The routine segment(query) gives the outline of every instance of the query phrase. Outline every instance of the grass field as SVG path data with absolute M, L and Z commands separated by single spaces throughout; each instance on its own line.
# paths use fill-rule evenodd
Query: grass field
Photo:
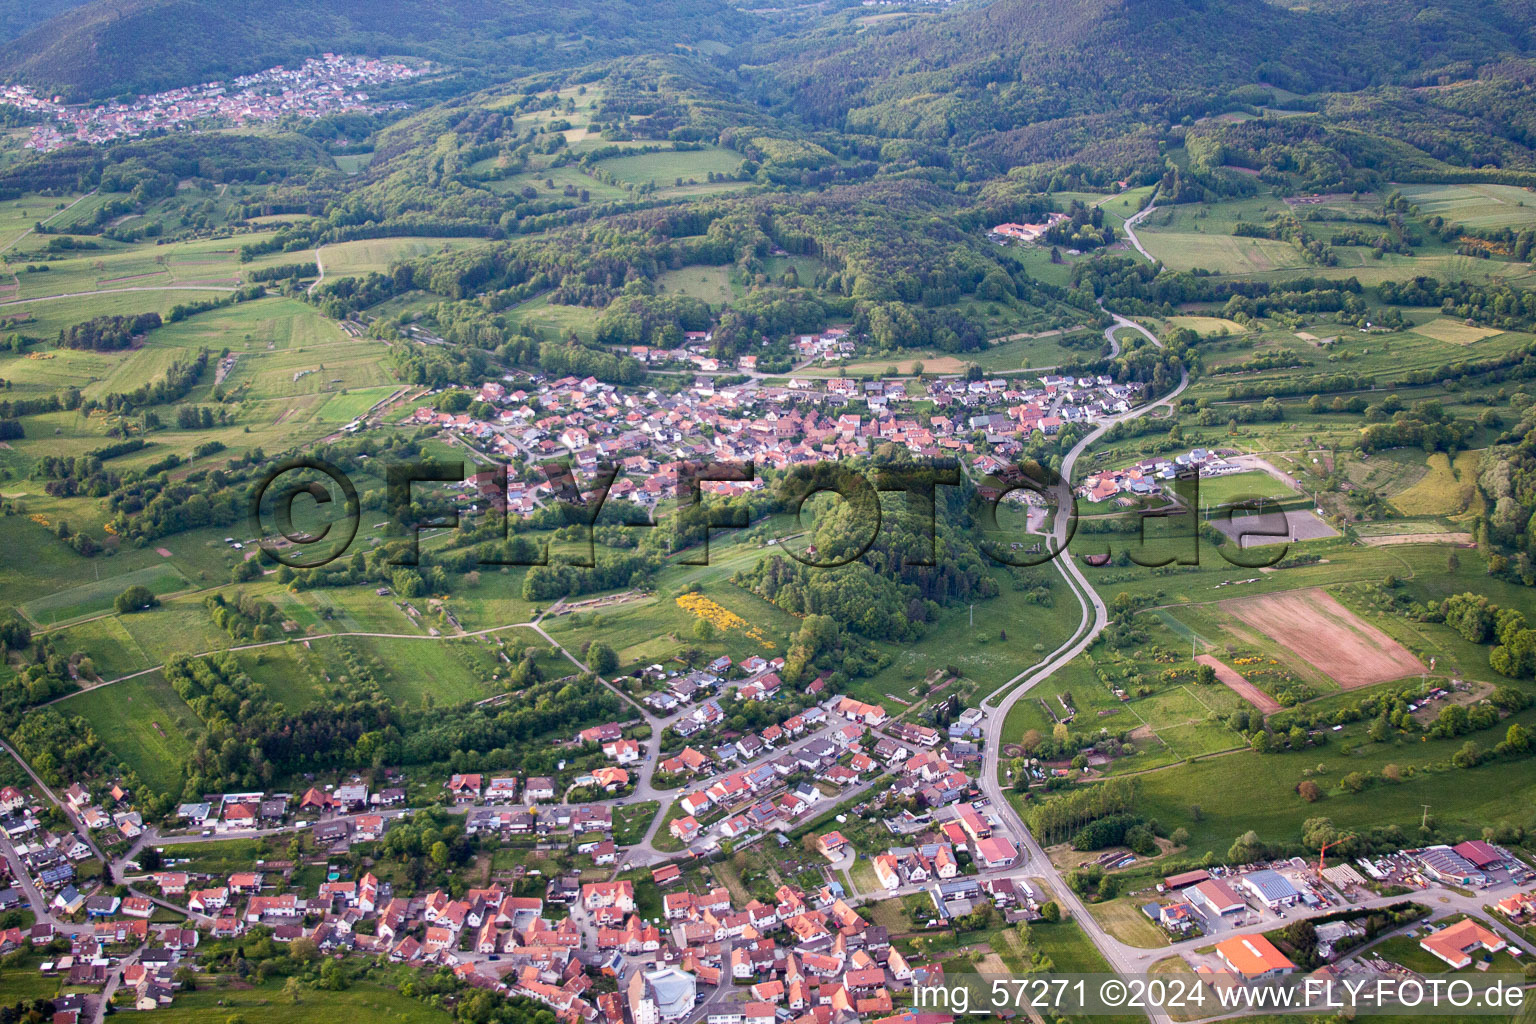
M 392 264 L 410 259 L 471 248 L 485 243 L 473 239 L 449 237 L 397 237 L 342 242 L 325 245 L 321 251 L 320 258 L 327 279 L 346 276 L 363 276 L 370 272 L 387 272 Z M 280 252 L 262 256 L 245 265 L 251 269 L 302 262 L 314 262 L 314 252 Z
M 731 267 L 688 266 L 681 269 L 667 271 L 657 278 L 658 289 L 669 294 L 684 295 L 717 305 L 725 304 L 745 294 L 745 288 L 731 281 Z
M 1127 944 L 1142 948 L 1154 948 L 1169 945 L 1169 941 L 1165 933 L 1142 912 L 1138 904 L 1145 901 L 1132 898 L 1122 898 L 1107 902 L 1087 904 L 1089 911 L 1102 927 Z
M 1202 476 L 1199 483 L 1199 499 L 1202 507 L 1218 507 L 1248 498 L 1276 500 L 1294 497 L 1295 492 L 1269 474 L 1260 470 L 1254 470 L 1219 476 Z
M 104 579 L 63 590 L 28 602 L 19 609 L 37 625 L 50 625 L 85 616 L 111 611 L 115 598 L 130 586 L 145 586 L 158 596 L 186 589 L 190 583 L 174 565 L 162 563 L 126 573 L 113 574 Z
M 999 568 L 992 570 L 1001 588 L 997 597 L 971 605 L 960 604 L 944 609 L 917 645 L 882 644 L 893 662 L 874 676 L 853 681 L 849 691 L 861 699 L 883 703 L 894 714 L 922 697 L 929 674 L 952 668 L 979 684 L 981 692 L 990 692 L 1034 664 L 1071 635 L 1081 621 L 1081 608 L 1065 583 L 1052 569 L 1043 570 L 1052 581 L 1050 607 L 1025 602 L 1024 593 L 1011 586 L 1010 570 Z
M 395 393 L 399 389 L 389 386 L 384 386 L 339 393 L 326 400 L 315 413 L 317 419 L 329 423 L 348 423 L 364 415 L 372 407 Z
M 202 732 L 202 724 L 160 673 L 151 674 L 69 698 L 58 706 L 61 712 L 83 716 L 110 751 L 134 769 L 147 784 L 167 793 L 179 786 L 183 761 L 191 752 L 195 736 Z
M 1440 216 L 1451 222 L 1470 228 L 1525 227 L 1536 223 L 1536 192 L 1523 187 L 1487 184 L 1450 184 L 1446 185 L 1399 185 L 1399 191 L 1418 207 L 1422 216 Z
M 1251 828 L 1267 841 L 1298 841 L 1303 821 L 1323 815 L 1360 829 L 1397 824 L 1409 833 L 1417 829 L 1427 804 L 1442 828 L 1479 836 L 1484 828 L 1520 819 L 1523 809 L 1536 795 L 1536 764 L 1504 761 L 1472 769 L 1423 769 L 1398 784 L 1382 783 L 1355 795 L 1334 787 L 1337 780 L 1352 771 L 1377 771 L 1388 762 L 1406 767 L 1445 763 L 1465 739 L 1362 746 L 1345 755 L 1336 745 L 1297 753 L 1259 754 L 1243 751 L 1140 775 L 1138 813 L 1158 819 L 1166 828 L 1186 827 L 1192 853 L 1211 850 L 1221 857 L 1234 839 Z M 1294 792 L 1298 782 L 1321 762 L 1329 767 L 1327 776 L 1313 776 L 1328 794 L 1314 805 L 1302 801 Z
M 296 1003 L 281 994 L 282 983 L 279 979 L 253 988 L 206 982 L 195 992 L 179 991 L 172 1005 L 155 1011 L 157 1020 L 203 1024 L 213 1018 L 224 1020 L 237 1016 L 250 1024 L 301 1024 L 324 1019 L 388 1022 L 395 1024 L 448 1024 L 454 1019 L 449 1012 L 403 995 L 372 980 L 358 983 L 341 992 L 306 988 Z
M 1478 327 L 1441 317 L 1413 328 L 1415 333 L 1449 344 L 1465 346 L 1497 336 L 1504 332 L 1495 329 Z
M 654 183 L 661 191 L 676 184 L 676 180 L 704 182 L 711 171 L 720 174 L 735 174 L 744 159 L 739 153 L 717 147 L 709 147 L 701 150 L 655 152 L 609 159 L 600 162 L 599 167 L 617 178 L 620 182 L 638 185 Z
M 565 338 L 573 333 L 583 340 L 591 341 L 601 311 L 588 307 L 550 304 L 546 296 L 541 296 L 512 307 L 507 311 L 519 323 L 534 329 L 542 336 L 551 339 Z

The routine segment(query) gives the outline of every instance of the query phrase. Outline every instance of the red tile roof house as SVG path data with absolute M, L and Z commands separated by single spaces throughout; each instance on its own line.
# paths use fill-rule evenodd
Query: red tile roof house
M 1470 965 L 1473 958 L 1472 954 L 1495 953 L 1506 948 L 1507 944 L 1504 939 L 1478 924 L 1475 920 L 1466 919 L 1440 930 L 1422 939 L 1419 946 L 1457 970 Z
M 691 814 L 674 820 L 669 825 L 669 830 L 672 836 L 684 843 L 690 843 L 697 837 L 701 828 L 700 824 Z
M 847 839 L 836 830 L 822 835 L 817 838 L 817 849 L 830 861 L 836 861 L 842 858 L 851 847 Z
M 472 802 L 479 797 L 482 786 L 482 776 L 478 774 L 454 774 L 445 785 L 456 802 Z
M 993 836 L 977 842 L 976 847 L 978 858 L 985 868 L 991 868 L 1011 866 L 1017 858 L 1017 851 L 1014 845 L 1007 837 Z

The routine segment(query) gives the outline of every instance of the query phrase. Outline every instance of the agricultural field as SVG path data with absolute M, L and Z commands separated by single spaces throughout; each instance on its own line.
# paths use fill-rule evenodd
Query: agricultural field
M 1524 187 L 1490 184 L 1454 184 L 1450 185 L 1402 185 L 1398 189 L 1407 199 L 1418 207 L 1422 216 L 1439 216 L 1451 222 L 1470 228 L 1496 228 L 1509 227 L 1518 229 L 1536 224 L 1536 192 Z
M 1414 328 L 1414 333 L 1449 344 L 1464 346 L 1469 346 L 1504 333 L 1497 329 L 1479 327 L 1441 317 Z
M 1247 333 L 1247 328 L 1233 320 L 1219 317 L 1193 316 L 1173 316 L 1164 321 L 1169 328 L 1181 328 L 1191 330 L 1204 337 L 1222 337 L 1230 335 L 1243 335 Z
M 449 1012 L 400 994 L 396 989 L 374 981 L 359 982 L 341 992 L 307 988 L 296 1002 L 282 995 L 282 981 L 270 981 L 258 986 L 237 986 L 210 983 L 205 989 L 178 993 L 173 1004 L 156 1011 L 172 1024 L 197 1024 L 215 1015 L 238 1016 L 250 1024 L 301 1024 L 319 1018 L 390 1021 L 399 1024 L 448 1024 L 454 1019 Z
M 1467 510 L 1474 499 L 1476 479 L 1481 467 L 1483 453 L 1475 450 L 1457 452 L 1454 465 L 1446 454 L 1437 452 L 1425 457 L 1427 472 L 1408 486 L 1388 495 L 1392 505 L 1406 516 L 1446 516 L 1457 515 Z
M 1344 689 L 1357 688 L 1424 672 L 1425 667 L 1390 637 L 1358 618 L 1320 589 L 1225 601 L 1219 606 L 1221 611 L 1273 640 L 1284 650 L 1292 652 L 1323 672 Z

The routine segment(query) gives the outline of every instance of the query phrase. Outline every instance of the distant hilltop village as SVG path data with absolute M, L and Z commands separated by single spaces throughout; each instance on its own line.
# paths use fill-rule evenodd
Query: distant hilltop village
M 44 154 L 73 144 L 99 145 L 163 130 L 187 129 L 208 124 L 242 124 L 273 121 L 288 115 L 315 118 L 343 112 L 386 107 L 369 104 L 367 87 L 419 77 L 426 69 L 395 62 L 326 53 L 319 59 L 308 59 L 297 69 L 277 67 L 222 83 L 209 83 L 139 97 L 132 102 L 85 106 L 64 105 L 59 97 L 43 98 L 24 85 L 0 86 L 0 101 L 48 117 L 50 122 L 34 127 L 25 147 Z

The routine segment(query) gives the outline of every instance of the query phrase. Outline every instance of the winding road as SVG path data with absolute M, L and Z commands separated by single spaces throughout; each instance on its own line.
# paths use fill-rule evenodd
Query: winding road
M 1123 226 L 1126 236 L 1136 250 L 1150 262 L 1156 264 L 1160 262 L 1149 253 L 1135 233 L 1135 228 L 1147 217 L 1157 209 L 1155 203 L 1149 201 L 1149 205 L 1125 220 Z M 1155 200 L 1155 191 L 1153 197 Z
M 1006 795 L 999 777 L 1004 727 L 1009 712 L 1018 701 L 1088 648 L 1107 625 L 1107 607 L 1084 575 L 1075 557 L 1067 549 L 1071 517 L 1058 512 L 1050 536 L 1058 555 L 1053 561 L 1082 605 L 1083 616 L 1074 634 L 1046 659 L 1009 680 L 981 702 L 987 713 L 984 758 L 979 783 L 993 810 L 1021 840 L 1022 870 L 1027 874 L 1050 879 L 1056 899 L 1078 923 L 1115 971 L 1127 974 L 1146 972 L 1149 951 L 1159 959 L 1169 954 L 1167 949 L 1148 951 L 1129 946 L 1107 933 L 1065 882 Z M 1105 421 L 1075 444 L 1063 460 L 1060 486 L 1070 490 L 1075 461 L 1115 424 L 1137 418 L 1175 401 L 1190 383 L 1185 370 L 1178 385 L 1162 398 Z M 1130 319 L 1111 313 L 1116 322 L 1105 332 L 1108 339 L 1119 328 L 1136 329 L 1160 348 L 1162 344 L 1151 331 Z M 1171 1018 L 1155 1012 L 1150 1016 L 1154 1024 L 1162 1024 Z

